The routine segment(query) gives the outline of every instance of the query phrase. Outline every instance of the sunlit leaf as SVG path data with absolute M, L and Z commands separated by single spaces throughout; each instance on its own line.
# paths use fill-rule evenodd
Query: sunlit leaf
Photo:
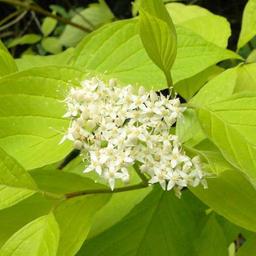
M 182 26 L 190 30 L 204 38 L 204 39 L 221 47 L 225 48 L 227 47 L 228 39 L 231 34 L 231 31 L 229 23 L 226 18 L 216 15 L 205 9 L 199 6 L 193 5 L 187 5 L 180 3 L 170 3 L 166 5 L 166 7 L 170 14 L 172 18 L 174 23 Z
M 256 122 L 256 98 L 254 94 L 246 95 L 242 94 L 222 102 L 211 104 L 207 108 L 199 110 L 199 118 L 202 128 L 210 139 L 219 147 L 225 158 L 237 168 L 246 174 L 255 186 L 256 182 L 256 164 L 255 160 L 256 148 L 256 136 L 255 132 Z
M 87 28 L 91 29 L 98 28 L 99 26 L 110 22 L 114 17 L 111 11 L 107 5 L 104 0 L 100 0 L 99 3 L 95 3 L 91 4 L 86 8 L 78 13 L 72 18 L 72 22 L 79 24 Z M 60 38 L 61 43 L 66 46 L 75 46 L 82 38 L 88 34 L 87 32 L 81 30 L 70 25 L 67 25 Z
M 4 151 L 0 147 L 0 209 L 6 208 L 11 206 L 17 203 L 34 194 L 37 189 L 37 187 L 31 176 L 11 157 Z
M 60 53 L 62 49 L 62 46 L 59 39 L 56 37 L 46 37 L 48 38 L 44 38 L 41 43 L 43 48 L 44 48 L 45 51 L 50 53 L 55 54 Z
M 48 214 L 50 215 L 43 216 L 31 222 L 15 233 L 4 245 L 0 250 L 0 255 L 11 256 L 55 256 L 58 247 L 59 233 L 59 229 L 53 214 Z
M 0 144 L 6 152 L 15 158 L 27 169 L 31 169 L 52 163 L 62 159 L 71 149 L 71 144 L 65 143 L 60 145 L 59 143 L 69 124 L 68 120 L 63 118 L 65 111 L 65 105 L 62 101 L 67 93 L 71 84 L 74 86 L 79 83 L 84 74 L 72 68 L 52 67 L 45 68 L 43 67 L 28 70 L 5 77 L 0 80 Z
M 256 1 L 254 0 L 249 0 L 246 5 L 243 13 L 242 26 L 239 38 L 238 45 L 238 49 L 242 47 L 256 35 Z
M 55 28 L 57 24 L 57 20 L 55 19 L 50 17 L 46 17 L 43 21 L 41 28 L 42 31 L 44 36 L 46 37 L 52 33 Z
M 41 40 L 41 36 L 36 34 L 27 34 L 23 36 L 22 37 L 13 39 L 8 45 L 9 48 L 13 47 L 17 45 L 34 44 L 40 41 Z
M 74 53 L 73 65 L 77 67 L 102 73 L 111 78 L 116 78 L 123 83 L 131 83 L 135 85 L 142 85 L 147 88 L 162 89 L 167 87 L 165 79 L 162 73 L 153 63 L 147 55 L 140 40 L 138 33 L 138 27 L 137 20 L 129 20 L 116 22 L 105 26 L 89 35 L 79 44 Z M 197 35 L 184 28 L 177 27 L 178 43 L 178 51 L 176 60 L 172 70 L 172 74 L 174 83 L 195 75 L 222 60 L 232 58 L 237 58 L 236 54 L 216 46 L 204 40 Z

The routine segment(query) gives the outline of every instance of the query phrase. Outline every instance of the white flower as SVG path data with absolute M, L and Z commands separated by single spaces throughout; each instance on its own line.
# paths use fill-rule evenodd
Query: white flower
M 179 138 L 175 135 L 170 134 L 170 128 L 182 114 L 185 108 L 180 106 L 180 102 L 178 98 L 172 98 L 159 95 L 153 91 L 147 92 L 142 88 L 140 88 L 138 94 L 134 94 L 133 89 L 131 85 L 125 87 L 119 88 L 115 80 L 110 80 L 107 84 L 97 78 L 93 78 L 81 82 L 81 87 L 77 88 L 71 88 L 70 92 L 65 101 L 67 107 L 66 118 L 70 118 L 71 122 L 68 130 L 62 140 L 68 140 L 73 141 L 75 148 L 80 149 L 83 160 L 87 160 L 89 164 L 84 172 L 94 171 L 107 182 L 113 191 L 117 180 L 127 183 L 130 179 L 129 168 L 133 166 L 135 162 L 140 162 L 140 171 L 144 173 L 148 178 L 150 184 L 159 183 L 164 190 L 169 190 L 174 189 L 175 193 L 179 196 L 183 187 L 192 186 L 196 186 L 200 183 L 206 185 L 199 157 L 191 159 L 182 150 Z
M 159 183 L 164 190 L 166 190 L 166 177 L 167 179 L 166 173 L 158 169 L 156 169 L 154 173 L 154 175 L 149 181 L 150 184 Z

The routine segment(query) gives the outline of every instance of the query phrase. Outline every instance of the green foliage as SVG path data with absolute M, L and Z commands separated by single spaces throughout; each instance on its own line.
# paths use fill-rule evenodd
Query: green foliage
M 147 189 L 143 189 L 135 191 L 129 191 L 125 193 L 115 194 L 111 197 L 109 201 L 96 213 L 94 221 L 89 234 L 89 238 L 94 237 L 99 234 L 106 230 L 123 219 L 134 207 L 138 204 L 149 194 L 151 190 L 150 188 L 145 188 Z
M 59 205 L 59 206 L 54 212 L 55 216 L 60 228 L 61 233 L 60 238 L 58 251 L 57 255 L 62 256 L 70 256 L 75 255 L 82 245 L 88 234 L 91 227 L 93 218 L 96 212 L 106 203 L 109 196 L 107 195 L 92 195 L 87 197 L 74 198 L 66 201 Z
M 116 255 L 149 255 L 185 255 L 189 253 L 191 255 L 197 255 L 194 248 L 193 242 L 196 236 L 199 232 L 198 226 L 205 214 L 203 205 L 198 201 L 189 193 L 185 194 L 182 199 L 177 199 L 173 194 L 165 193 L 157 189 L 153 191 L 140 203 L 121 221 L 106 231 L 86 243 L 78 255 L 88 254 L 97 256 L 98 255 L 104 256 L 109 255 L 114 251 Z
M 17 45 L 34 44 L 40 41 L 41 40 L 41 36 L 34 34 L 27 34 L 19 38 L 17 38 L 11 41 L 8 45 L 9 48 L 13 47 Z
M 0 134 L 0 144 L 9 154 L 15 158 L 27 169 L 31 169 L 55 162 L 61 159 L 71 150 L 71 145 L 67 144 L 58 145 L 63 135 L 62 133 L 68 126 L 68 121 L 61 118 L 65 112 L 65 107 L 62 102 L 69 87 L 69 82 L 83 76 L 83 74 L 76 70 L 71 68 L 66 68 L 50 67 L 48 68 L 37 68 L 4 77 L 0 82 L 0 92 L 1 96 L 0 105 L 1 110 L 0 117 L 0 124 L 2 128 Z M 57 144 L 57 148 L 53 147 Z
M 43 216 L 26 225 L 12 236 L 4 245 L 0 250 L 1 255 L 12 256 L 10 255 L 16 256 L 14 255 L 20 256 L 24 255 L 31 256 L 40 256 L 38 255 L 52 256 L 56 255 L 56 252 L 58 247 L 59 233 L 59 229 L 53 214 L 48 214 L 50 215 Z
M 0 204 L 0 209 L 4 208 L 9 207 L 30 196 L 37 190 L 37 187 L 31 176 L 12 158 L 7 154 L 0 148 L 0 199 L 1 197 Z
M 203 255 L 212 256 L 217 256 L 215 255 L 224 256 L 228 256 L 228 254 L 226 246 L 225 236 L 223 231 L 220 225 L 217 221 L 214 215 L 210 215 L 203 228 L 201 232 L 198 240 L 199 241 L 197 252 L 198 250 L 198 256 L 205 256 Z
M 211 66 L 193 76 L 183 80 L 179 82 L 174 85 L 175 90 L 184 98 L 187 100 L 191 99 L 207 82 L 220 73 L 225 70 L 223 69 L 218 66 Z
M 36 67 L 45 67 L 53 65 L 58 66 L 63 66 L 68 65 L 72 57 L 73 52 L 73 48 L 69 48 L 61 53 L 53 55 L 46 56 L 32 55 L 23 55 L 22 58 L 15 59 L 15 62 L 17 66 L 19 71 L 24 71 L 22 70 L 30 69 Z
M 2 246 L 10 237 L 24 226 L 34 220 L 44 215 L 48 214 L 53 206 L 54 201 L 46 200 L 48 199 L 40 194 L 34 194 L 34 195 L 8 208 L 6 208 L 0 211 L 0 223 L 1 227 L 0 238 L 0 246 Z
M 234 68 L 233 69 L 229 69 L 225 71 L 211 80 L 207 83 L 205 85 L 191 100 L 190 103 L 202 107 L 209 104 L 220 101 L 232 95 L 235 89 L 237 74 L 237 70 L 238 69 Z
M 14 60 L 8 51 L 2 43 L 0 40 L 0 77 L 17 71 L 17 67 Z
M 74 52 L 73 64 L 77 67 L 83 67 L 84 70 L 92 70 L 101 73 L 110 78 L 114 77 L 118 79 L 123 83 L 131 83 L 135 85 L 142 85 L 149 89 L 162 89 L 167 87 L 165 79 L 162 73 L 152 62 L 148 57 L 144 49 L 137 32 L 138 28 L 137 20 L 130 20 L 126 21 L 121 21 L 107 25 L 86 37 L 78 46 Z M 218 62 L 225 59 L 232 58 L 237 58 L 237 55 L 230 51 L 225 50 L 207 42 L 197 35 L 184 28 L 177 27 L 178 43 L 178 52 L 172 72 L 174 83 L 190 77 L 200 72 Z M 201 60 L 198 62 L 198 57 Z
M 201 7 L 194 5 L 185 5 L 181 3 L 168 3 L 166 7 L 175 24 L 180 25 L 190 30 L 204 38 L 204 39 L 221 47 L 225 48 L 227 47 L 228 39 L 231 35 L 231 31 L 229 22 L 223 17 L 216 15 Z
M 84 26 L 91 29 L 96 28 L 97 28 L 102 25 L 108 23 L 112 20 L 114 19 L 114 17 L 111 11 L 108 7 L 104 0 L 100 0 L 99 3 L 96 3 L 89 5 L 89 7 L 82 10 L 77 11 L 72 19 L 72 21 L 76 23 Z M 65 46 L 74 46 L 88 33 L 72 26 L 71 25 L 67 25 L 64 30 L 60 37 L 60 42 Z
M 234 169 L 226 169 L 216 177 L 208 178 L 208 188 L 209 189 L 205 190 L 199 187 L 191 189 L 194 194 L 201 200 L 208 205 L 219 214 L 230 220 L 232 222 L 247 229 L 256 232 L 256 219 L 255 214 L 256 206 L 254 198 L 255 198 L 255 189 L 248 181 L 238 170 Z
M 141 0 L 140 4 L 139 29 L 139 33 L 143 44 L 149 56 L 153 61 L 164 73 L 166 77 L 168 85 L 172 87 L 172 79 L 170 73 L 171 68 L 175 60 L 177 52 L 177 38 L 175 29 L 171 19 L 168 14 L 161 0 L 153 1 L 147 1 Z
M 55 54 L 60 53 L 62 50 L 62 46 L 59 39 L 55 37 L 47 37 L 42 40 L 41 44 L 45 51 L 50 53 Z
M 221 102 L 210 104 L 207 108 L 199 110 L 199 119 L 202 126 L 207 135 L 220 149 L 227 160 L 247 175 L 255 186 L 256 172 L 256 168 L 254 156 L 256 152 L 255 142 L 256 144 L 255 129 L 255 105 L 256 103 L 254 94 L 246 95 L 241 94 Z
M 148 57 L 140 41 L 137 31 L 137 20 L 127 21 L 120 21 L 105 26 L 86 37 L 77 47 L 74 52 L 74 56 L 72 65 L 81 67 L 85 70 L 92 70 L 105 75 L 111 78 L 114 77 L 118 79 L 123 83 L 131 83 L 141 85 L 150 88 L 154 87 L 163 88 L 165 87 L 165 82 L 163 74 L 154 65 Z
M 46 17 L 43 22 L 42 25 L 41 29 L 44 36 L 46 37 L 52 33 L 55 28 L 57 24 L 57 20 L 50 17 Z
M 242 47 L 255 36 L 256 32 L 256 1 L 254 0 L 249 0 L 246 5 L 246 6 L 244 10 L 242 22 L 242 26 L 238 43 L 238 49 Z

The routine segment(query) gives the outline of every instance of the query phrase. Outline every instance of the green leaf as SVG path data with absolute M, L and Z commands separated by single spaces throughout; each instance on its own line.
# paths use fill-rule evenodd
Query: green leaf
M 248 63 L 255 63 L 256 61 L 256 49 L 255 49 L 254 50 L 253 49 L 247 58 L 246 61 Z
M 91 29 L 96 28 L 106 23 L 109 23 L 114 17 L 111 11 L 108 6 L 105 2 L 104 0 L 100 0 L 99 3 L 94 3 L 89 5 L 89 7 L 81 11 L 73 17 L 71 21 Z M 87 32 L 83 31 L 82 30 L 69 25 L 68 24 L 60 37 L 60 40 L 62 44 L 69 47 L 71 46 L 75 46 L 82 38 L 88 34 Z
M 121 193 L 116 193 L 112 194 L 110 200 L 95 214 L 91 229 L 88 235 L 88 238 L 94 237 L 104 231 L 108 228 L 120 221 L 134 206 L 144 199 L 146 195 L 150 192 L 152 188 L 147 188 L 134 191 L 129 191 Z M 56 178 L 52 178 L 46 173 L 46 177 L 48 176 L 50 178 L 42 178 L 39 184 L 42 184 L 42 180 L 43 182 L 44 188 L 41 189 L 52 192 L 56 192 L 54 186 L 55 186 L 59 189 L 61 189 L 65 183 L 65 190 L 69 189 L 75 191 L 96 188 L 102 188 L 101 180 L 99 180 L 97 175 L 89 174 L 84 174 L 83 171 L 86 165 L 87 164 L 83 161 L 78 157 L 72 161 L 61 170 L 66 173 L 70 175 L 65 176 L 69 181 L 61 177 L 59 170 L 57 170 L 53 173 Z M 131 170 L 130 176 L 131 184 L 136 184 L 142 180 L 137 176 L 135 171 Z M 37 170 L 31 172 L 33 177 L 37 182 Z M 41 168 L 41 176 L 45 177 L 43 173 L 47 168 Z M 88 179 L 97 180 L 97 183 L 93 183 Z M 80 178 L 77 178 L 78 174 Z M 49 187 L 53 189 L 49 190 Z M 49 172 L 50 175 L 50 169 Z
M 229 248 L 231 243 L 235 241 L 239 235 L 239 234 L 243 234 L 243 236 L 247 238 L 252 232 L 245 229 L 236 225 L 229 221 L 225 218 L 221 216 L 214 213 L 216 219 L 218 223 L 221 227 L 225 235 L 226 244 L 229 250 Z M 210 212 L 210 209 L 209 210 Z
M 27 34 L 21 37 L 17 38 L 16 38 L 13 40 L 8 44 L 8 48 L 10 48 L 18 45 L 33 44 L 34 44 L 40 41 L 41 40 L 41 36 L 36 34 Z
M 24 55 L 20 58 L 15 60 L 17 66 L 19 71 L 21 71 L 29 69 L 36 67 L 42 67 L 54 65 L 56 66 L 60 66 L 67 65 L 70 61 L 72 57 L 73 52 L 73 48 L 69 48 L 63 52 L 55 55 L 44 56 L 36 55 L 35 56 L 31 55 Z
M 237 68 L 233 68 L 225 71 L 208 82 L 190 101 L 190 104 L 202 107 L 202 106 L 209 105 L 209 104 L 223 100 L 226 98 L 230 97 L 233 93 L 235 89 L 237 78 Z
M 9 52 L 8 51 L 4 44 L 3 44 L 1 40 L 0 41 L 0 77 L 8 74 L 13 73 L 17 71 L 17 67 L 13 58 Z
M 146 51 L 155 64 L 164 72 L 168 82 L 169 86 L 172 86 L 170 71 L 176 57 L 177 51 L 177 38 L 175 29 L 171 19 L 161 0 L 148 1 L 140 0 L 141 8 L 140 6 L 139 27 L 139 34 Z
M 77 254 L 75 253 L 79 250 L 87 236 L 91 227 L 95 213 L 106 203 L 110 196 L 106 194 L 104 195 L 96 195 L 86 196 L 68 199 L 58 206 L 54 212 L 57 221 L 59 225 L 61 233 L 60 238 L 58 251 L 57 255 L 62 256 L 72 256 Z
M 67 155 L 72 147 L 70 143 L 66 142 L 60 145 L 59 143 L 69 124 L 69 120 L 62 118 L 66 110 L 62 101 L 67 93 L 71 85 L 76 86 L 82 78 L 84 74 L 72 68 L 56 67 L 36 68 L 6 76 L 0 80 L 0 146 L 10 155 L 16 159 L 26 169 L 31 169 L 36 168 L 59 161 Z
M 55 54 L 60 53 L 62 50 L 62 46 L 60 40 L 56 37 L 47 37 L 42 40 L 41 44 L 45 51 L 50 53 Z
M 237 48 L 239 49 L 242 47 L 256 35 L 256 0 L 249 0 L 246 5 L 243 13 L 242 24 L 242 26 L 238 42 L 238 44 Z
M 121 221 L 98 236 L 86 242 L 80 251 L 77 255 L 93 255 L 95 256 L 116 255 L 120 256 L 127 255 L 131 256 L 136 255 L 145 256 L 143 255 L 151 256 L 160 255 L 158 256 L 173 255 L 196 255 L 193 244 L 194 238 L 197 234 L 198 226 L 200 222 L 205 215 L 204 210 L 204 206 L 186 191 L 180 200 L 172 193 L 166 193 L 157 189 L 151 193 L 140 203 Z
M 199 186 L 195 188 L 189 188 L 199 199 L 212 208 L 212 209 L 232 222 L 247 229 L 256 232 L 256 204 L 255 199 L 256 195 L 256 191 L 246 178 L 236 169 L 232 169 L 221 172 L 217 177 L 207 179 L 208 185 L 208 189 L 204 189 Z
M 35 219 L 43 215 L 48 214 L 51 209 L 56 201 L 50 201 L 46 199 L 46 198 L 39 194 L 34 194 L 34 195 L 10 207 L 0 211 L 0 225 L 1 229 L 0 234 L 0 247 L 16 232 L 24 226 Z
M 198 236 L 197 251 L 198 252 L 197 256 L 217 256 L 215 255 L 222 256 L 228 256 L 228 252 L 226 243 L 226 239 L 223 231 L 220 225 L 216 219 L 214 214 L 211 214 L 208 219 L 203 228 L 199 237 Z M 208 245 L 210 244 L 211 246 Z
M 219 214 L 223 216 L 230 221 L 238 225 L 253 231 L 255 231 L 256 225 L 256 220 L 255 215 L 256 205 L 253 198 L 255 197 L 256 191 L 250 183 L 239 170 L 235 169 L 231 164 L 227 162 L 221 154 L 217 147 L 208 140 L 204 140 L 193 148 L 188 148 L 203 158 L 200 158 L 208 164 L 203 166 L 212 176 L 207 179 L 208 185 L 208 189 L 202 189 L 199 187 L 190 189 L 197 197 Z M 227 231 L 227 224 L 224 223 L 226 227 L 223 227 L 225 232 L 234 233 L 237 228 L 230 230 L 230 223 Z M 235 239 L 234 235 L 226 234 L 228 245 L 229 245 L 231 241 Z M 240 231 L 236 233 L 242 233 Z
M 60 170 L 54 165 L 51 166 L 46 166 L 39 169 L 34 169 L 29 172 L 32 177 L 41 191 L 44 191 L 57 194 L 64 194 L 76 191 L 81 191 L 87 189 L 95 189 L 104 187 L 102 184 L 96 183 L 92 180 L 86 177 L 81 170 L 81 176 L 73 173 L 65 172 L 64 170 Z
M 255 92 L 256 88 L 256 64 L 254 63 L 250 64 L 239 66 L 237 70 L 238 72 L 238 73 L 236 85 L 235 92 L 245 91 L 246 90 Z
M 241 95 L 235 96 L 228 100 L 210 105 L 207 108 L 199 110 L 199 119 L 203 129 L 209 138 L 218 146 L 225 158 L 237 168 L 246 174 L 255 186 L 256 182 L 256 163 L 255 159 L 256 149 L 256 137 L 255 133 L 256 121 L 256 96 L 253 94 L 249 95 L 245 95 Z
M 6 52 L 7 54 L 8 52 L 8 50 L 7 49 L 1 40 L 0 41 L 0 50 L 2 50 Z
M 176 29 L 178 37 L 178 51 L 177 55 L 172 71 L 174 81 L 177 82 L 192 76 L 221 61 L 227 59 L 241 59 L 241 57 L 236 54 L 232 51 L 226 50 L 211 43 L 206 41 L 199 36 L 192 32 L 178 25 Z
M 144 189 L 133 191 L 129 191 L 122 193 L 114 193 L 111 197 L 109 201 L 96 213 L 88 238 L 94 237 L 101 233 L 120 221 L 138 204 L 151 192 L 151 188 Z
M 152 62 L 147 55 L 144 49 L 138 34 L 138 25 L 137 20 L 130 20 L 126 21 L 119 21 L 105 26 L 87 36 L 78 46 L 75 50 L 72 64 L 85 70 L 93 70 L 99 73 L 103 73 L 108 77 L 117 79 L 126 84 L 131 83 L 136 86 L 142 85 L 149 89 L 154 88 L 155 90 L 162 89 L 167 87 L 165 79 L 162 73 Z M 172 76 L 175 83 L 195 75 L 222 60 L 230 58 L 237 58 L 237 54 L 218 47 L 204 40 L 200 37 L 184 28 L 177 27 L 178 43 L 178 51 L 176 60 L 172 69 Z
M 59 229 L 54 217 L 53 214 L 50 214 L 39 218 L 31 222 L 25 226 L 13 235 L 4 245 L 0 250 L 0 255 L 11 256 L 55 256 L 57 251 L 58 246 L 59 234 Z
M 210 141 L 208 139 L 204 139 L 198 144 L 193 148 L 188 148 L 204 158 L 209 165 L 210 171 L 210 172 L 215 174 L 217 175 L 225 171 L 234 169 L 234 167 L 224 159 L 217 147 Z
M 1 77 L 8 74 L 13 73 L 17 71 L 17 67 L 14 60 L 10 54 L 7 51 L 0 49 L 0 77 Z
M 251 64 L 241 65 L 235 68 L 227 69 L 226 71 L 215 77 L 211 80 L 191 99 L 190 104 L 202 107 L 210 104 L 216 102 L 223 100 L 231 96 L 233 93 L 245 91 L 250 91 L 254 92 L 256 88 L 256 74 L 255 76 L 256 68 L 256 64 Z
M 134 20 L 130 21 L 119 21 L 105 26 L 92 33 L 83 40 L 74 51 L 73 66 L 80 67 L 89 70 L 93 70 L 100 73 L 103 73 L 110 78 L 115 78 L 120 80 L 121 82 L 142 85 L 149 88 L 155 87 L 156 88 L 165 88 L 165 79 L 162 73 L 152 62 L 148 57 L 143 47 L 137 32 L 137 21 Z
M 47 18 L 44 18 L 41 28 L 42 31 L 44 36 L 46 37 L 52 33 L 55 28 L 57 24 L 57 20 L 50 17 L 45 17 Z
M 0 147 L 0 209 L 6 208 L 11 206 L 17 203 L 34 194 L 37 187 L 32 178 L 17 162 L 4 151 Z
M 187 109 L 184 113 L 182 117 L 177 120 L 176 130 L 176 134 L 180 139 L 182 143 L 186 142 L 186 145 L 193 145 L 198 144 L 201 140 L 205 138 L 205 136 L 203 132 L 197 117 L 196 112 L 195 110 L 191 109 Z
M 166 7 L 169 13 L 172 18 L 174 23 L 182 26 L 190 30 L 199 35 L 206 40 L 212 43 L 221 47 L 225 48 L 227 47 L 228 39 L 231 35 L 231 31 L 229 22 L 223 17 L 216 15 L 212 13 L 206 9 L 195 5 L 187 5 L 180 3 L 170 3 L 166 5 Z
M 181 81 L 175 84 L 174 87 L 175 91 L 179 93 L 182 97 L 188 100 L 190 100 L 206 83 L 217 75 L 218 75 L 225 70 L 217 66 L 212 66 L 208 68 L 207 68 L 201 72 L 191 77 Z

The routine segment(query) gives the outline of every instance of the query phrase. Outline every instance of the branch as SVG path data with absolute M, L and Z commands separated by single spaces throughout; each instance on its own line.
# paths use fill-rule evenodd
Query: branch
M 14 25 L 22 19 L 27 13 L 27 11 L 22 12 L 18 17 L 17 17 L 13 20 L 6 24 L 1 27 L 0 26 L 0 31 L 2 31 Z
M 135 162 L 133 166 L 137 174 L 141 179 L 143 183 L 143 184 L 148 185 L 148 180 L 146 176 L 141 172 L 138 162 Z
M 123 192 L 130 191 L 138 189 L 142 189 L 148 187 L 148 184 L 140 183 L 138 184 L 137 184 L 125 187 L 117 188 L 112 191 L 113 190 L 103 188 L 101 189 L 95 189 L 80 191 L 69 193 L 68 192 L 65 196 L 67 200 L 68 199 L 80 196 L 96 194 L 105 194 L 118 193 Z
M 63 17 L 58 16 L 47 11 L 42 8 L 42 7 L 34 5 L 35 4 L 29 4 L 16 0 L 0 0 L 0 2 L 2 2 L 7 4 L 21 7 L 27 10 L 33 11 L 39 13 L 57 20 L 57 21 L 70 25 L 79 29 L 86 32 L 91 32 L 92 30 L 81 25 L 73 22 Z
M 0 22 L 0 26 L 1 26 L 5 23 L 8 22 L 8 21 L 21 13 L 21 11 L 17 11 L 13 12 L 7 16 L 3 18 Z

